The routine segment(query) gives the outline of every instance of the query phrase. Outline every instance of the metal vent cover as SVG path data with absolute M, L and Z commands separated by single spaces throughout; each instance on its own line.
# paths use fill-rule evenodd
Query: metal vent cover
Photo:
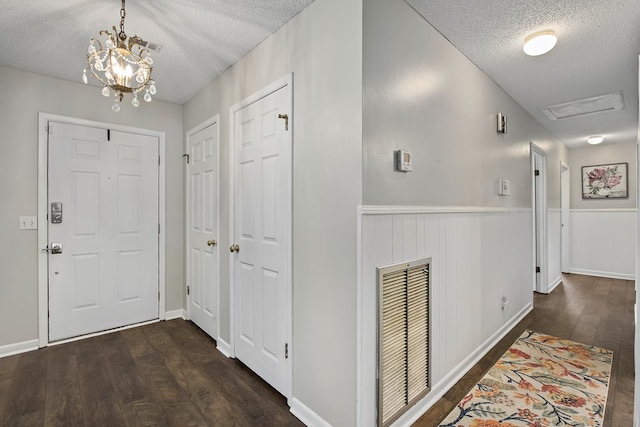
M 430 270 L 431 258 L 419 260 L 378 268 L 378 425 L 387 426 L 396 420 L 414 404 L 429 392 L 431 383 L 430 300 Z
M 551 120 L 559 120 L 577 117 L 592 114 L 620 110 L 624 109 L 624 103 L 622 93 L 623 92 L 619 91 L 596 96 L 557 104 L 540 108 L 540 111 Z

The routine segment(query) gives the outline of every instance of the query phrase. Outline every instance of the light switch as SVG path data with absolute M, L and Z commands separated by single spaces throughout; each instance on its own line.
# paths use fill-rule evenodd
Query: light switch
M 19 229 L 24 230 L 33 230 L 37 229 L 37 216 L 20 216 L 19 219 Z

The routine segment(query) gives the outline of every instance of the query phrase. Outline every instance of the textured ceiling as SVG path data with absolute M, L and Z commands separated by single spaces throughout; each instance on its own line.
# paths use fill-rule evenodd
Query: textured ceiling
M 153 76 L 159 90 L 156 98 L 180 104 L 184 103 L 221 73 L 307 6 L 314 0 L 129 0 L 126 4 L 125 30 L 128 36 L 137 34 L 145 40 L 162 46 L 160 51 L 152 54 L 154 61 Z M 99 30 L 119 27 L 121 0 L 0 0 L 2 11 L 0 19 L 0 64 L 49 76 L 80 82 L 86 62 L 87 45 L 91 38 L 99 38 Z
M 409 4 L 466 56 L 488 75 L 551 132 L 569 147 L 584 145 L 587 135 L 603 134 L 608 142 L 636 142 L 638 127 L 638 56 L 640 52 L 640 5 L 637 0 L 574 0 L 568 1 L 546 0 L 404 0 Z M 624 110 L 555 121 L 550 120 L 538 109 L 551 105 L 622 90 L 625 104 Z M 537 57 L 528 57 L 521 51 L 525 36 L 542 29 L 553 29 L 558 37 L 558 43 L 550 53 Z

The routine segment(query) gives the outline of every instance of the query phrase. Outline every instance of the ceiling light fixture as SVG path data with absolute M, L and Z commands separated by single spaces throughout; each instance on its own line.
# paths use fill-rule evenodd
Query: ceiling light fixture
M 604 140 L 605 139 L 601 136 L 591 136 L 587 138 L 587 142 L 590 144 L 595 145 L 602 143 Z
M 101 30 L 99 34 L 106 36 L 105 49 L 98 40 L 92 38 L 89 43 L 87 56 L 88 66 L 83 70 L 83 83 L 88 84 L 87 71 L 90 71 L 92 76 L 103 84 L 102 93 L 105 97 L 109 97 L 113 91 L 115 98 L 112 108 L 117 113 L 120 109 L 120 104 L 125 93 L 133 93 L 133 98 L 131 102 L 134 107 L 139 107 L 138 93 L 144 92 L 143 99 L 147 102 L 151 101 L 156 92 L 155 82 L 151 78 L 152 67 L 153 61 L 144 41 L 136 35 L 127 38 L 124 27 L 126 13 L 125 8 L 125 0 L 122 0 L 120 15 L 120 31 L 116 34 L 116 26 L 112 27 L 113 31 Z
M 530 56 L 538 56 L 547 53 L 556 45 L 557 38 L 553 30 L 544 30 L 532 34 L 526 37 L 523 49 L 526 54 Z

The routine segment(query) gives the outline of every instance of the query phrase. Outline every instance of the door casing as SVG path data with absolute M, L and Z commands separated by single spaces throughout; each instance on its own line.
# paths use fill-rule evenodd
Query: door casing
M 49 240 L 47 219 L 48 209 L 47 193 L 48 189 L 48 123 L 52 121 L 75 125 L 106 129 L 130 133 L 148 135 L 158 138 L 160 158 L 158 196 L 158 220 L 160 225 L 159 242 L 159 270 L 158 274 L 159 284 L 159 320 L 165 320 L 165 254 L 166 250 L 165 237 L 165 164 L 162 158 L 165 152 L 165 133 L 156 131 L 81 119 L 39 112 L 38 117 L 38 229 L 37 235 L 38 277 L 38 340 L 40 348 L 47 346 L 49 342 L 48 307 L 48 254 L 40 251 L 47 246 Z M 62 343 L 110 332 L 106 331 L 57 342 Z

